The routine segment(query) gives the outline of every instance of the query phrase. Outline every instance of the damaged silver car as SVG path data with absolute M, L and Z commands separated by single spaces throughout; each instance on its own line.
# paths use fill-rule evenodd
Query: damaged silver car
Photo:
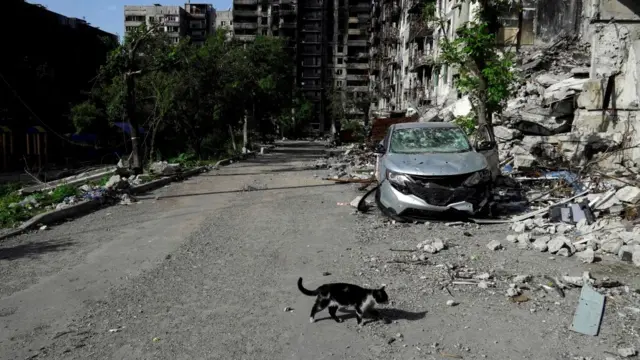
M 377 146 L 375 151 L 378 156 L 376 175 L 379 185 L 375 195 L 377 204 L 387 215 L 397 219 L 421 217 L 429 213 L 455 211 L 471 215 L 487 210 L 490 200 L 492 183 L 499 174 L 498 163 L 498 148 L 492 133 L 485 127 L 480 127 L 476 132 L 476 141 L 473 147 L 464 131 L 453 123 L 403 123 L 390 126 L 385 137 Z

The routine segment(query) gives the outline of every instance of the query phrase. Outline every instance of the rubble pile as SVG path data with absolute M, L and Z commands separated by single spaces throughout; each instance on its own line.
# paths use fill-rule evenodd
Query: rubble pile
M 628 262 L 633 262 L 636 266 L 640 266 L 640 223 L 637 218 L 637 214 L 629 214 L 629 209 L 637 209 L 640 205 L 640 188 L 629 186 L 597 194 L 592 194 L 577 198 L 573 203 L 559 207 L 551 207 L 549 212 L 542 213 L 535 217 L 513 223 L 511 229 L 515 234 L 508 235 L 505 240 L 510 243 L 515 244 L 522 249 L 531 249 L 566 257 L 575 256 L 585 263 L 592 263 L 602 256 L 612 256 Z
M 329 169 L 330 173 L 329 177 L 335 179 L 341 179 L 345 180 L 352 179 L 369 179 L 373 177 L 375 169 L 376 156 L 363 144 L 351 144 L 340 147 L 338 152 L 331 152 L 326 158 L 315 161 L 312 166 L 317 169 Z

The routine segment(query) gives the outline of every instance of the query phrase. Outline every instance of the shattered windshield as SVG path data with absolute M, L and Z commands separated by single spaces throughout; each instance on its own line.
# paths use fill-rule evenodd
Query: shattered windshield
M 458 128 L 408 128 L 406 129 L 397 129 L 393 131 L 390 143 L 390 151 L 393 153 L 409 154 L 426 153 L 453 153 L 470 151 L 471 147 L 463 131 Z

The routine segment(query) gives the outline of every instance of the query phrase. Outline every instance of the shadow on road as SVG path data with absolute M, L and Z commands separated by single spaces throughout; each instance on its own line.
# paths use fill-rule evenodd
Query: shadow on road
M 149 196 L 138 197 L 137 199 L 142 200 L 147 200 L 154 199 L 159 200 L 173 198 L 188 197 L 193 196 L 214 195 L 221 194 L 238 193 L 249 192 L 264 191 L 283 190 L 287 190 L 307 188 L 326 187 L 342 185 L 347 185 L 349 184 L 331 183 L 326 184 L 307 185 L 301 186 L 277 187 L 265 188 L 263 189 L 255 188 L 251 190 L 246 190 L 242 189 L 234 190 L 219 191 L 196 193 L 192 193 L 172 195 L 160 196 L 159 197 Z
M 34 258 L 49 252 L 56 252 L 65 250 L 71 246 L 74 242 L 67 240 L 50 240 L 46 241 L 17 245 L 12 247 L 0 248 L 0 260 L 15 260 L 21 258 Z
M 402 320 L 415 321 L 423 319 L 426 315 L 427 311 L 417 312 L 413 312 L 392 308 L 382 308 L 376 309 L 378 313 L 377 318 L 365 313 L 364 318 L 368 318 L 369 320 L 363 322 L 363 324 L 379 321 L 384 321 L 385 323 L 389 323 L 393 321 Z M 339 311 L 345 314 L 338 315 L 342 320 L 355 319 L 356 317 L 354 310 L 340 309 Z M 319 318 L 315 321 L 334 320 L 330 317 L 325 317 L 323 318 Z

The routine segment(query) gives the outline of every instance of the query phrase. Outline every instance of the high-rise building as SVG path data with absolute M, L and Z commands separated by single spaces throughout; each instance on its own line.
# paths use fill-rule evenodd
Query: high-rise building
M 270 35 L 282 37 L 287 40 L 287 48 L 294 59 L 295 66 L 296 84 L 304 96 L 315 105 L 314 117 L 310 124 L 313 129 L 323 132 L 328 130 L 331 122 L 328 112 L 329 101 L 339 95 L 346 99 L 359 96 L 365 96 L 369 91 L 369 48 L 368 39 L 371 5 L 370 0 L 270 0 L 259 2 L 255 0 L 234 0 L 233 5 L 234 38 L 241 41 L 253 41 L 257 35 Z M 350 109 L 349 114 L 358 117 L 362 115 L 357 109 Z
M 125 32 L 129 32 L 144 23 L 148 26 L 152 24 L 160 24 L 160 29 L 165 32 L 170 39 L 177 43 L 181 37 L 189 36 L 192 42 L 196 44 L 201 44 L 206 40 L 206 36 L 214 31 L 216 26 L 216 12 L 212 5 L 208 4 L 195 4 L 187 3 L 184 7 L 176 6 L 164 6 L 160 4 L 156 4 L 148 6 L 135 6 L 127 5 L 124 7 L 125 25 Z

